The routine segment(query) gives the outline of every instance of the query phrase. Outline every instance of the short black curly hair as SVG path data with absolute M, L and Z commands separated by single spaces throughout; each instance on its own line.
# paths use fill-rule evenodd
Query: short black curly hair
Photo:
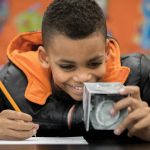
M 96 0 L 54 0 L 47 8 L 44 14 L 42 24 L 42 36 L 43 44 L 46 48 L 52 37 L 53 39 L 53 35 L 59 33 L 64 35 L 72 39 L 80 39 L 85 38 L 89 36 L 93 33 L 98 31 L 99 33 L 100 31 L 106 40 L 107 30 L 105 17 L 102 10 L 99 5 L 94 1 Z

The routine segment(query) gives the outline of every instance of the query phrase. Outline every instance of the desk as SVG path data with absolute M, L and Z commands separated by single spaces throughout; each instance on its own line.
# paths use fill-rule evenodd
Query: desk
M 114 144 L 110 145 L 92 145 L 94 144 L 90 145 L 11 145 L 13 146 L 9 145 L 0 145 L 0 150 L 150 150 L 150 143 L 143 143 L 143 144 L 123 145 L 118 145 Z
M 56 137 L 51 139 L 51 137 L 45 138 L 39 138 L 39 136 L 37 142 L 35 141 L 35 137 L 27 139 L 28 143 L 25 141 L 22 142 L 24 143 L 17 141 L 13 141 L 7 142 L 1 141 L 0 146 L 0 150 L 150 150 L 150 142 L 144 142 L 140 140 L 135 138 L 131 139 L 130 138 L 126 139 L 117 139 L 117 140 L 114 138 L 109 139 L 101 138 L 102 139 L 97 138 L 88 140 L 89 144 L 81 137 L 72 137 L 68 139 L 69 138 L 63 138 L 63 143 L 63 145 L 61 141 L 62 139 Z M 54 141 L 52 140 L 55 139 Z M 33 144 L 32 142 L 33 139 Z M 43 139 L 43 143 L 42 141 Z

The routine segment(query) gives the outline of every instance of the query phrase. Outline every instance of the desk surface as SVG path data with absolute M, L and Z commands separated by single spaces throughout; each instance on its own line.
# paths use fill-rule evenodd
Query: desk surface
M 0 145 L 0 150 L 150 150 L 150 143 L 137 143 L 135 144 L 100 144 L 102 145 L 98 144 L 81 145 Z
M 84 143 L 86 144 L 82 143 L 82 144 L 76 141 L 77 142 L 69 142 L 64 145 L 62 144 L 63 145 L 58 144 L 59 140 L 57 138 L 58 142 L 52 143 L 40 143 L 31 143 L 30 145 L 26 144 L 16 145 L 16 143 L 11 144 L 6 143 L 2 143 L 6 145 L 1 145 L 0 143 L 0 150 L 150 150 L 150 142 L 144 142 L 140 140 L 135 138 L 131 139 L 130 138 L 126 139 L 120 139 L 122 138 L 115 140 L 117 139 L 110 139 L 100 138 L 102 139 L 96 138 L 98 139 L 92 139 L 88 140 L 88 143 L 90 144 Z M 78 139 L 74 138 L 74 141 Z M 77 144 L 72 144 L 75 143 Z M 67 141 L 67 138 L 66 139 Z

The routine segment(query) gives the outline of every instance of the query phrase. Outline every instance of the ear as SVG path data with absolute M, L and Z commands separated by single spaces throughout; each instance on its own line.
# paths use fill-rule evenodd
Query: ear
M 110 42 L 108 38 L 106 41 L 105 53 L 106 55 L 106 62 L 109 58 L 110 51 L 109 42 Z
M 39 46 L 38 51 L 38 57 L 41 64 L 44 68 L 49 68 L 50 67 L 48 59 L 48 56 L 44 47 L 43 46 Z

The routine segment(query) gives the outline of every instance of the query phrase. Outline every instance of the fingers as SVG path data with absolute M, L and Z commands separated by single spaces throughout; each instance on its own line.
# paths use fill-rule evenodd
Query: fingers
M 9 119 L 20 120 L 26 121 L 27 122 L 31 122 L 32 121 L 32 117 L 29 115 L 22 112 L 18 112 L 11 110 L 6 110 L 2 111 L 0 115 Z
M 121 89 L 120 90 L 120 94 L 123 95 L 129 95 L 129 96 L 119 101 L 114 105 L 114 109 L 111 110 L 111 114 L 113 115 L 119 111 L 120 110 L 124 108 L 130 108 L 130 112 L 131 111 L 134 109 L 141 107 L 148 106 L 148 104 L 147 103 L 142 101 L 140 95 L 140 90 L 138 86 L 127 86 Z
M 5 132 L 3 136 L 0 136 L 0 139 L 15 140 L 24 140 L 31 137 L 36 134 L 35 131 L 36 130 L 23 131 L 19 131 L 10 129 L 6 129 L 8 130 L 5 130 Z
M 8 128 L 11 129 L 16 130 L 20 131 L 18 130 L 22 131 L 26 131 L 31 130 L 34 128 L 34 129 L 38 129 L 39 125 L 37 124 L 35 124 L 31 122 L 25 122 L 21 120 L 16 120 L 18 121 L 14 120 L 8 120 L 9 123 Z
M 147 127 L 149 125 L 150 117 L 147 115 L 150 113 L 150 109 L 149 108 L 143 111 L 143 109 L 142 111 L 140 107 L 139 109 L 137 109 L 133 112 L 128 115 L 123 121 L 123 122 L 120 123 L 114 131 L 114 132 L 116 135 L 120 135 L 124 130 L 128 128 L 130 136 L 131 135 L 133 135 L 133 133 L 140 129 L 144 128 L 142 127 Z M 149 118 L 146 117 L 148 116 Z
M 136 132 L 140 131 L 141 129 L 145 129 L 150 127 L 150 117 L 148 114 L 147 116 L 143 118 L 140 120 L 129 129 L 129 135 L 132 136 L 136 134 Z M 149 112 L 150 114 L 150 109 Z
M 146 102 L 140 101 L 137 100 L 131 97 L 127 97 L 123 99 L 114 104 L 112 111 L 111 109 L 111 114 L 114 115 L 119 111 L 126 108 L 130 108 L 131 110 L 130 111 L 133 109 L 137 108 L 141 107 L 139 108 L 146 106 L 147 105 Z
M 35 135 L 39 127 L 39 125 L 32 122 L 32 117 L 30 115 L 23 113 L 10 110 L 5 110 L 0 113 L 0 139 L 13 139 L 17 140 L 24 139 L 31 137 L 31 136 Z
M 22 120 L 26 122 L 31 122 L 32 120 L 32 116 L 31 116 L 28 114 L 26 114 L 22 112 L 18 112 L 11 110 L 5 110 L 1 112 L 0 115 L 1 117 L 5 117 L 9 119 L 20 120 Z
M 38 129 L 39 127 L 39 125 L 32 122 L 26 122 L 22 120 L 14 120 L 6 118 L 4 116 L 0 118 L 0 125 L 2 129 L 2 127 L 5 128 L 6 127 L 7 128 L 15 130 L 32 130 L 34 127 L 34 129 Z
M 130 96 L 139 100 L 141 100 L 140 92 L 140 88 L 137 86 L 125 86 L 124 88 L 120 89 L 120 94 L 123 95 L 130 95 Z
M 114 131 L 114 134 L 119 135 L 126 129 L 128 129 L 128 135 L 129 137 L 136 136 L 142 139 L 149 139 L 150 137 L 150 108 L 146 102 L 142 101 L 140 95 L 140 91 L 139 87 L 135 86 L 127 86 L 122 89 L 120 89 L 120 94 L 123 95 L 127 95 L 129 96 L 115 103 L 113 109 L 111 110 L 111 114 L 114 115 L 119 111 L 126 108 L 128 110 L 128 114 L 124 119 L 117 127 Z M 143 136 L 144 134 L 144 138 Z

